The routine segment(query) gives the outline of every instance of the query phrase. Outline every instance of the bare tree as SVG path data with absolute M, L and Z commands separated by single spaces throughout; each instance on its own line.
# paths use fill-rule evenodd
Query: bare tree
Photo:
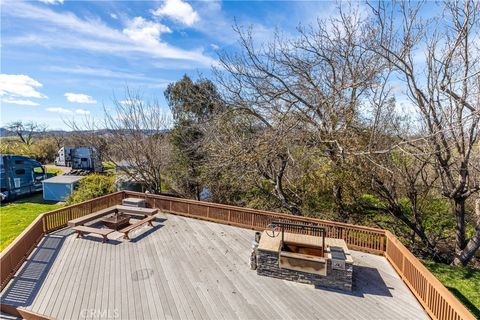
M 292 172 L 295 162 L 292 153 L 300 145 L 301 133 L 298 120 L 285 118 L 272 120 L 266 125 L 255 116 L 243 112 L 237 111 L 232 113 L 225 114 L 210 125 L 206 135 L 206 147 L 209 151 L 209 160 L 208 164 L 210 171 L 222 171 L 229 172 L 242 182 L 241 190 L 247 187 L 259 190 L 269 198 L 273 198 L 279 203 L 279 207 L 283 208 L 296 215 L 300 215 L 301 200 L 294 188 Z
M 8 130 L 14 132 L 25 145 L 30 146 L 33 142 L 34 136 L 38 136 L 43 134 L 46 130 L 46 126 L 32 121 L 28 122 L 16 121 L 15 122 L 9 123 L 6 127 Z
M 118 168 L 120 172 L 133 181 L 140 183 L 149 191 L 157 194 L 162 191 L 164 170 L 170 160 L 170 147 L 167 135 L 170 124 L 169 120 L 160 104 L 156 101 L 150 102 L 144 102 L 142 96 L 126 88 L 125 97 L 121 100 L 114 98 L 112 108 L 104 108 L 104 119 L 96 120 L 92 118 L 86 118 L 81 121 L 72 120 L 67 123 L 73 131 L 78 143 L 91 145 L 101 151 L 101 159 L 110 162 Z
M 61 143 L 60 147 L 64 146 L 79 147 L 85 146 L 94 147 L 98 154 L 100 160 L 105 160 L 109 159 L 110 148 L 112 145 L 110 140 L 110 136 L 105 127 L 104 119 L 98 119 L 88 116 L 78 118 L 64 119 L 64 123 L 70 128 L 71 132 L 63 139 L 58 139 L 56 143 Z
M 140 95 L 131 93 L 127 88 L 126 98 L 122 101 L 115 100 L 113 110 L 105 110 L 105 126 L 109 136 L 110 150 L 108 154 L 108 159 L 116 164 L 122 159 L 128 165 L 119 167 L 122 172 L 133 180 L 142 183 L 150 192 L 159 193 L 162 191 L 162 175 L 170 157 L 170 147 L 166 132 L 169 127 L 169 121 L 163 109 L 157 101 L 151 103 L 143 101 Z
M 480 4 L 475 1 L 453 2 L 444 2 L 442 16 L 437 19 L 427 20 L 422 18 L 423 3 L 402 2 L 397 4 L 376 3 L 371 5 L 374 18 L 372 22 L 376 31 L 376 43 L 368 46 L 393 68 L 405 82 L 408 96 L 417 111 L 419 122 L 415 140 L 411 135 L 403 138 L 410 148 L 409 152 L 430 165 L 438 177 L 436 185 L 443 196 L 451 201 L 451 210 L 456 222 L 456 240 L 454 265 L 464 265 L 468 263 L 480 246 L 480 228 L 479 219 L 472 218 L 471 222 L 475 232 L 471 238 L 467 240 L 466 227 L 468 214 L 466 207 L 468 199 L 478 193 L 480 187 L 479 154 L 477 149 L 480 114 L 480 50 L 478 41 L 480 17 Z M 424 62 L 418 61 L 424 52 Z
M 261 175 L 274 183 L 274 194 L 292 213 L 299 214 L 298 205 L 293 202 L 294 197 L 284 190 L 286 169 L 294 161 L 287 138 L 292 135 L 281 135 L 285 118 L 291 123 L 301 123 L 303 135 L 306 143 L 318 150 L 318 156 L 328 158 L 334 168 L 332 172 L 341 170 L 344 160 L 345 145 L 353 143 L 354 132 L 360 127 L 361 108 L 364 98 L 375 83 L 383 67 L 376 58 L 376 54 L 363 47 L 364 43 L 368 42 L 370 29 L 366 28 L 366 22 L 355 8 L 349 8 L 346 13 L 340 9 L 338 17 L 326 21 L 321 19 L 315 26 L 298 28 L 298 38 L 288 39 L 277 33 L 271 43 L 257 47 L 252 35 L 252 31 L 236 27 L 242 51 L 235 55 L 224 54 L 220 58 L 222 70 L 217 70 L 217 79 L 224 91 L 225 98 L 231 112 L 238 112 L 257 118 L 258 127 L 271 132 L 278 132 L 279 136 L 271 135 L 278 144 L 283 137 L 282 148 L 277 148 L 267 156 L 270 160 L 269 167 L 276 170 Z M 337 205 L 337 210 L 342 220 L 348 220 L 343 205 L 343 193 L 341 180 L 333 185 L 333 197 Z

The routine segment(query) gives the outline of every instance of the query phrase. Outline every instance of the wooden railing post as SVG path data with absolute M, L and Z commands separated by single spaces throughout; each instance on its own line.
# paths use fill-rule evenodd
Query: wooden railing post
M 43 230 L 44 234 L 47 230 L 46 225 L 46 219 L 45 214 L 40 215 L 42 216 L 42 220 Z

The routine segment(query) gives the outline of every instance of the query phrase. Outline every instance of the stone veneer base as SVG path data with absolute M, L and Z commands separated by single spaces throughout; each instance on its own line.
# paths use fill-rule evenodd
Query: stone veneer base
M 327 275 L 325 276 L 282 268 L 279 267 L 279 261 L 278 254 L 279 253 L 261 250 L 257 250 L 257 274 L 296 282 L 314 285 L 316 287 L 322 287 L 335 289 L 345 291 L 352 291 L 353 269 L 353 264 L 349 263 L 345 263 L 345 270 L 332 269 L 332 261 L 327 258 Z

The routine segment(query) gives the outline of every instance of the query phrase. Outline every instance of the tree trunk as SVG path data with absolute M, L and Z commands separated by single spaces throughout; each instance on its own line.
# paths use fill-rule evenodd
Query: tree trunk
M 454 201 L 454 208 L 453 208 L 456 221 L 456 228 L 455 233 L 456 237 L 455 242 L 455 258 L 460 257 L 460 256 L 466 245 L 465 232 L 465 198 L 456 198 L 452 201 Z
M 480 247 L 480 199 L 477 199 L 476 202 L 475 211 L 477 219 L 476 223 L 475 230 L 476 231 L 474 235 L 463 248 L 462 250 L 458 252 L 456 250 L 456 255 L 452 264 L 458 266 L 463 266 L 467 265 L 474 256 L 477 251 Z M 463 237 L 463 238 L 465 242 L 465 237 Z
M 289 198 L 285 192 L 283 186 L 283 178 L 288 161 L 288 158 L 286 154 L 280 156 L 280 167 L 275 177 L 274 186 L 275 194 L 277 198 L 281 202 L 282 206 L 288 210 L 294 215 L 301 216 L 303 215 L 301 211 Z
M 196 193 L 195 191 L 196 200 L 199 201 L 201 200 L 201 193 L 200 186 L 197 182 L 196 184 L 195 187 Z
M 348 218 L 348 217 L 345 210 L 343 202 L 343 197 L 342 186 L 336 184 L 333 188 L 333 194 L 334 198 L 335 208 L 339 217 L 342 222 L 347 222 Z
M 436 247 L 432 244 L 428 238 L 422 225 L 416 223 L 411 221 L 397 208 L 393 209 L 394 215 L 406 224 L 412 231 L 411 239 L 412 241 L 412 245 L 416 244 L 415 243 L 415 236 L 419 236 L 420 240 L 424 246 L 423 251 L 427 253 L 431 258 L 438 262 L 445 262 L 445 259 L 441 256 Z
M 281 179 L 276 178 L 275 189 L 275 193 L 277 197 L 278 201 L 279 199 L 283 207 L 285 208 L 289 211 L 294 215 L 301 216 L 303 215 L 299 208 L 288 200 L 288 198 L 283 189 L 283 187 Z
M 470 261 L 475 255 L 475 254 L 480 247 L 480 226 L 477 226 L 477 231 L 475 235 L 473 236 L 465 247 L 460 253 L 456 255 L 452 264 L 458 266 L 463 266 L 467 265 Z

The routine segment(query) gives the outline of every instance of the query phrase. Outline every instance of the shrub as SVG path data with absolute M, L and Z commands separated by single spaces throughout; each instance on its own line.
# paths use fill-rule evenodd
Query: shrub
M 1 140 L 0 147 L 0 154 L 10 154 L 21 155 L 35 159 L 40 162 L 45 163 L 53 162 L 57 154 L 58 148 L 55 142 L 52 138 L 47 138 L 37 139 L 30 145 L 25 144 L 15 139 L 11 138 L 5 138 Z
M 50 138 L 45 138 L 40 140 L 36 140 L 35 143 L 29 146 L 29 151 L 27 155 L 43 163 L 49 163 L 54 161 L 58 151 L 58 147 L 54 139 Z
M 98 174 L 91 174 L 86 177 L 80 181 L 79 188 L 73 192 L 67 201 L 67 204 L 74 204 L 105 195 L 116 191 L 115 180 L 115 176 L 109 176 Z

